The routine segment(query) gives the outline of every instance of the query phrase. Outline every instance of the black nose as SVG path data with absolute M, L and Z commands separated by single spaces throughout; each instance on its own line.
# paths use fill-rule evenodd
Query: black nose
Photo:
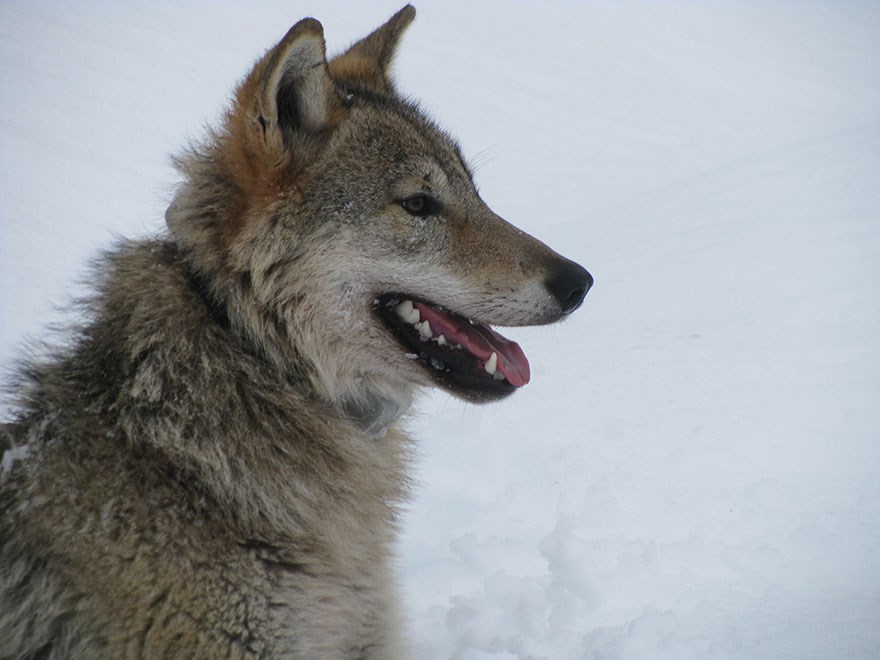
M 564 260 L 547 282 L 546 286 L 560 304 L 563 314 L 567 315 L 576 310 L 582 303 L 588 291 L 593 284 L 593 278 L 587 270 L 572 261 Z

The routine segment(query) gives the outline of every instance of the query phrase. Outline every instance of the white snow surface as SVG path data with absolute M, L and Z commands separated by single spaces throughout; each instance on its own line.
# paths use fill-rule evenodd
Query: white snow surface
M 880 5 L 873 2 L 629 2 L 564 3 L 440 2 L 422 2 L 396 61 L 397 82 L 459 139 L 475 166 L 482 195 L 499 214 L 590 269 L 597 281 L 581 310 L 560 326 L 505 331 L 522 344 L 533 365 L 532 383 L 503 403 L 475 408 L 438 393 L 426 398 L 412 427 L 420 439 L 416 494 L 406 514 L 397 562 L 415 659 L 877 659 L 880 653 Z M 85 264 L 115 236 L 160 232 L 176 178 L 167 158 L 219 117 L 235 83 L 259 54 L 304 15 L 322 20 L 331 52 L 337 52 L 398 9 L 397 2 L 21 2 L 0 3 L 0 265 L 3 365 L 8 368 L 28 336 L 42 338 L 47 324 L 67 318 L 53 307 L 82 292 Z

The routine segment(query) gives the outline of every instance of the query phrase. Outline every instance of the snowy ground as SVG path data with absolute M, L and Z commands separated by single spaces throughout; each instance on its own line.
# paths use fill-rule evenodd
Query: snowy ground
M 598 281 L 582 310 L 562 326 L 513 332 L 533 362 L 533 382 L 510 401 L 478 409 L 439 395 L 427 398 L 414 425 L 421 438 L 420 487 L 408 515 L 399 564 L 417 658 L 688 659 L 855 659 L 880 657 L 880 86 L 880 6 L 874 2 L 561 3 L 537 9 L 524 3 L 423 2 L 398 58 L 398 81 L 458 137 L 476 165 L 483 197 L 502 215 L 588 267 Z M 0 308 L 0 360 L 7 366 L 26 335 L 39 336 L 45 322 L 64 318 L 51 308 L 76 294 L 85 262 L 115 234 L 157 232 L 175 179 L 166 157 L 216 118 L 236 79 L 298 18 L 312 13 L 323 21 L 331 49 L 339 49 L 398 9 L 397 2 L 146 3 L 5 2 L 0 5 Z

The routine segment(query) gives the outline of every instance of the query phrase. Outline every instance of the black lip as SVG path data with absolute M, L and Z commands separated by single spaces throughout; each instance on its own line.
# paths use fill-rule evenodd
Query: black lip
M 418 361 L 437 384 L 452 394 L 469 401 L 477 403 L 499 400 L 513 393 L 517 388 L 505 379 L 496 379 L 485 371 L 477 359 L 466 350 L 439 345 L 435 342 L 425 342 L 420 339 L 418 331 L 398 317 L 395 308 L 401 301 L 410 300 L 434 307 L 454 316 L 463 317 L 433 303 L 408 294 L 388 293 L 377 297 L 374 307 L 377 315 L 400 343 L 407 353 L 416 356 L 413 360 Z

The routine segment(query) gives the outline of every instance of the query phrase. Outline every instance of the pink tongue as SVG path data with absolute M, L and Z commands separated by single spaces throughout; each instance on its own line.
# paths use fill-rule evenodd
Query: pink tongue
M 450 345 L 459 344 L 480 360 L 487 361 L 494 351 L 497 355 L 497 368 L 504 376 L 508 382 L 516 387 L 521 387 L 530 381 L 530 367 L 525 354 L 517 343 L 507 339 L 487 326 L 480 324 L 472 324 L 463 319 L 445 314 L 433 308 L 414 301 L 413 306 L 418 309 L 422 321 L 427 320 L 435 337 L 442 334 Z

